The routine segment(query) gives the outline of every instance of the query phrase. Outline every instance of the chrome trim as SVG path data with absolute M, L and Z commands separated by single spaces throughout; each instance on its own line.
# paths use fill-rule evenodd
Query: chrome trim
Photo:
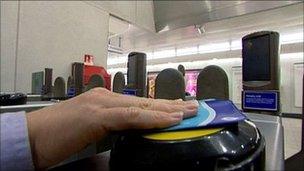
M 243 85 L 249 87 L 256 87 L 265 86 L 271 83 L 271 81 L 243 81 Z

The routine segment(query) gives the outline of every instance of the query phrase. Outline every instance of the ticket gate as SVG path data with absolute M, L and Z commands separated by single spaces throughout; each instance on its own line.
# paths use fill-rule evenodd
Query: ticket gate
M 199 74 L 197 80 L 197 92 L 196 97 L 198 100 L 203 99 L 215 98 L 218 99 L 229 99 L 228 77 L 224 70 L 218 66 L 212 65 L 204 68 Z
M 242 79 L 243 83 L 242 102 L 242 107 L 243 111 L 275 115 L 280 115 L 280 84 L 279 41 L 279 33 L 271 31 L 262 31 L 253 33 L 247 35 L 242 38 Z
M 64 98 L 66 97 L 65 82 L 63 78 L 61 77 L 57 77 L 55 80 L 53 90 L 53 96 L 56 98 Z
M 181 99 L 185 100 L 185 82 L 183 76 L 178 70 L 170 68 L 169 68 L 160 72 L 157 76 L 155 82 L 155 98 L 166 99 Z
M 86 90 L 87 91 L 93 88 L 98 87 L 105 87 L 105 81 L 103 77 L 103 76 L 95 74 L 93 75 L 89 78 L 89 81 L 85 88 Z
M 113 82 L 113 92 L 119 93 L 122 94 L 123 92 L 124 87 L 125 89 L 125 81 L 124 74 L 122 72 L 118 72 L 114 75 Z
M 111 152 L 110 165 L 111 170 L 121 170 L 125 169 L 136 170 L 214 170 L 265 170 L 265 141 L 254 124 L 250 121 L 246 121 L 234 126 L 228 127 L 190 130 L 171 132 L 145 134 L 125 135 L 119 138 Z
M 156 131 L 147 133 L 135 132 L 122 134 L 115 143 L 111 151 L 110 164 L 110 170 L 187 170 L 191 171 L 198 170 L 265 170 L 265 140 L 256 127 L 254 123 L 249 120 L 247 120 L 231 125 L 222 125 L 222 127 L 202 128 L 194 128 L 189 130 L 167 131 L 162 132 Z M 184 81 L 181 73 L 174 69 L 166 69 L 159 73 L 156 79 L 156 83 L 155 98 L 176 99 L 184 95 Z M 220 80 L 225 80 L 225 74 L 224 77 Z M 217 88 L 212 91 L 218 91 Z

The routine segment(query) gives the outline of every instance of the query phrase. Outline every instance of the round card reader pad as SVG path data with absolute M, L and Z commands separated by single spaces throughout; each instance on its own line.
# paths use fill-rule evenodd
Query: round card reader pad
M 150 133 L 143 133 L 124 135 L 120 136 L 114 145 L 111 151 L 110 166 L 110 170 L 139 170 L 143 171 L 150 170 L 183 170 L 187 171 L 202 170 L 264 170 L 265 166 L 265 141 L 256 127 L 252 122 L 247 119 L 237 123 L 226 127 L 214 128 L 201 128 Z

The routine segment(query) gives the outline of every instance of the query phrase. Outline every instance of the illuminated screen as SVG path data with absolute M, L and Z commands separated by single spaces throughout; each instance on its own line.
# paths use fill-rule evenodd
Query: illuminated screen
M 200 71 L 196 70 L 196 71 L 194 70 L 192 71 L 186 71 L 185 74 L 185 81 L 186 89 L 185 91 L 189 93 L 190 93 L 191 96 L 196 96 L 197 82 L 197 78 L 199 74 Z
M 196 96 L 197 78 L 199 74 L 200 71 L 198 70 L 192 70 L 190 71 L 186 71 L 185 74 L 185 83 L 186 87 L 185 91 L 189 93 L 192 96 Z M 155 80 L 158 74 L 159 73 L 148 73 L 147 80 L 148 78 L 148 86 L 149 84 L 148 91 L 148 97 L 150 98 L 154 98 L 155 88 Z
M 270 56 L 269 35 L 265 35 L 267 36 L 261 36 L 254 38 L 245 39 L 243 42 L 243 81 L 269 81 L 270 79 Z

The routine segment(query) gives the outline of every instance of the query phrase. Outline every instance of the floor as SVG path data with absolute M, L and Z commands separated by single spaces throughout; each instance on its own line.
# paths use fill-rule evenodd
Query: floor
M 289 158 L 290 157 L 300 151 L 301 147 L 301 125 L 302 121 L 301 119 L 287 118 L 283 117 L 285 118 L 282 118 L 282 121 L 284 129 L 284 143 L 285 155 L 285 159 Z

